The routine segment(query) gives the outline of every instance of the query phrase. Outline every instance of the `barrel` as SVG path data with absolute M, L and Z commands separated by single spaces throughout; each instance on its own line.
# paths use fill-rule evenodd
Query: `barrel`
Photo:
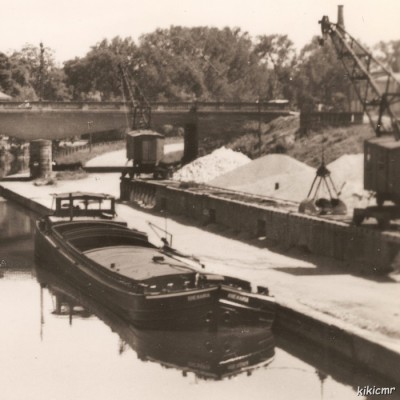
M 44 178 L 45 179 L 50 177 L 52 170 L 52 143 L 50 140 L 38 139 L 30 142 L 30 162 L 29 160 L 30 175 L 32 179 Z

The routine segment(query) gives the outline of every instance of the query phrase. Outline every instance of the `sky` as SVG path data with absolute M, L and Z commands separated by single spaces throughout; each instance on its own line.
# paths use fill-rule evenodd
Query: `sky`
M 254 37 L 258 35 L 287 34 L 299 51 L 315 35 L 320 33 L 318 22 L 323 15 L 328 15 L 332 23 L 337 21 L 337 4 L 344 4 L 344 15 L 346 28 L 348 32 L 368 45 L 373 45 L 382 40 L 386 41 L 400 39 L 400 27 L 399 23 L 400 7 L 400 0 L 139 0 L 0 0 L 0 51 L 8 54 L 14 50 L 19 50 L 27 43 L 37 45 L 42 41 L 46 47 L 53 49 L 56 61 L 61 66 L 64 61 L 85 55 L 91 47 L 105 38 L 110 39 L 116 36 L 131 37 L 136 41 L 142 34 L 151 32 L 158 28 L 167 28 L 172 25 L 193 26 L 239 27 Z

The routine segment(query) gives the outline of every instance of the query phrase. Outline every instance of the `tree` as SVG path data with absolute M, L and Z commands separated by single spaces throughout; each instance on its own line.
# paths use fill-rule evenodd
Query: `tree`
M 252 52 L 253 45 L 248 33 L 242 31 L 238 28 L 226 28 L 222 29 L 205 27 L 188 28 L 173 26 L 168 29 L 158 29 L 152 33 L 144 35 L 140 38 L 139 51 L 142 61 L 140 69 L 141 73 L 141 82 L 146 88 L 145 92 L 159 98 L 170 99 L 229 100 L 248 100 L 257 98 L 258 86 L 248 85 L 262 76 L 256 72 L 261 68 L 256 57 Z
M 48 100 L 66 100 L 70 98 L 69 94 L 64 82 L 64 75 L 63 70 L 55 66 L 53 51 L 49 48 L 43 48 L 28 44 L 20 50 L 13 52 L 9 58 L 12 83 L 11 93 L 15 98 L 23 100 L 37 100 L 41 98 Z
M 265 94 L 265 97 L 269 99 L 285 98 L 291 100 L 293 93 L 292 80 L 293 70 L 296 64 L 296 53 L 293 42 L 289 39 L 287 35 L 266 35 L 258 36 L 256 46 L 255 44 L 254 52 L 260 60 L 260 62 L 264 64 L 269 72 L 269 85 L 268 90 Z
M 385 65 L 392 69 L 392 71 L 396 73 L 400 73 L 400 40 L 391 40 L 393 41 L 386 42 L 380 41 L 374 48 L 377 54 L 377 58 Z
M 12 83 L 10 65 L 9 59 L 5 54 L 0 52 L 0 90 L 4 92 L 11 93 L 12 87 Z
M 329 108 L 334 108 L 340 105 L 341 109 L 345 108 L 348 110 L 350 106 L 351 91 L 351 84 L 341 63 L 338 59 L 332 43 L 328 40 L 322 47 L 319 45 L 318 38 L 314 37 L 310 43 L 301 50 L 294 76 L 294 84 L 296 88 L 297 105 L 301 108 L 307 104 L 307 108 L 314 107 L 318 102 Z M 347 104 L 343 105 L 343 98 L 347 99 Z
M 131 38 L 122 39 L 118 36 L 109 41 L 105 39 L 94 46 L 85 57 L 67 61 L 64 65 L 64 69 L 66 76 L 66 83 L 71 89 L 75 100 L 95 98 L 98 93 L 101 100 L 106 101 L 120 99 L 122 94 L 121 79 L 118 66 L 121 62 L 125 64 L 129 70 L 135 67 L 135 61 L 137 50 L 136 46 Z

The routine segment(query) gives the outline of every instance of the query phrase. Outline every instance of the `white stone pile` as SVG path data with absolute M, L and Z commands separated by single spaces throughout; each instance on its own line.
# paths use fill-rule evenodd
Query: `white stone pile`
M 246 164 L 250 163 L 251 159 L 242 153 L 231 150 L 224 147 L 222 147 L 209 154 L 199 158 L 188 164 L 183 167 L 173 175 L 173 179 L 179 181 L 186 182 L 207 183 L 217 177 L 237 168 Z

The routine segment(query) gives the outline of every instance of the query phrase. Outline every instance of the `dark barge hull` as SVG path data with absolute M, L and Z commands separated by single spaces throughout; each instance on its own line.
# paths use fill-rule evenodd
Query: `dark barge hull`
M 43 267 L 58 271 L 64 275 L 66 279 L 106 306 L 109 305 L 118 312 L 121 316 L 129 319 L 139 328 L 153 329 L 162 328 L 172 329 L 191 326 L 195 328 L 212 326 L 212 317 L 218 301 L 218 288 L 199 289 L 170 294 L 149 296 L 128 291 L 117 283 L 85 272 L 82 265 L 73 260 L 70 256 L 57 246 L 53 245 L 39 229 L 35 236 L 35 256 L 37 260 Z
M 57 270 L 63 274 L 67 280 L 106 306 L 112 306 L 122 317 L 127 318 L 138 328 L 147 329 L 216 329 L 223 326 L 254 325 L 262 324 L 269 328 L 274 320 L 275 305 L 273 298 L 241 291 L 229 286 L 218 284 L 200 288 L 193 288 L 165 293 L 149 294 L 137 293 L 133 290 L 129 290 L 120 282 L 115 277 L 105 276 L 101 272 L 97 273 L 95 268 L 91 268 L 77 260 L 56 238 L 42 228 L 38 220 L 36 227 L 35 242 L 35 257 L 41 265 L 52 270 Z

